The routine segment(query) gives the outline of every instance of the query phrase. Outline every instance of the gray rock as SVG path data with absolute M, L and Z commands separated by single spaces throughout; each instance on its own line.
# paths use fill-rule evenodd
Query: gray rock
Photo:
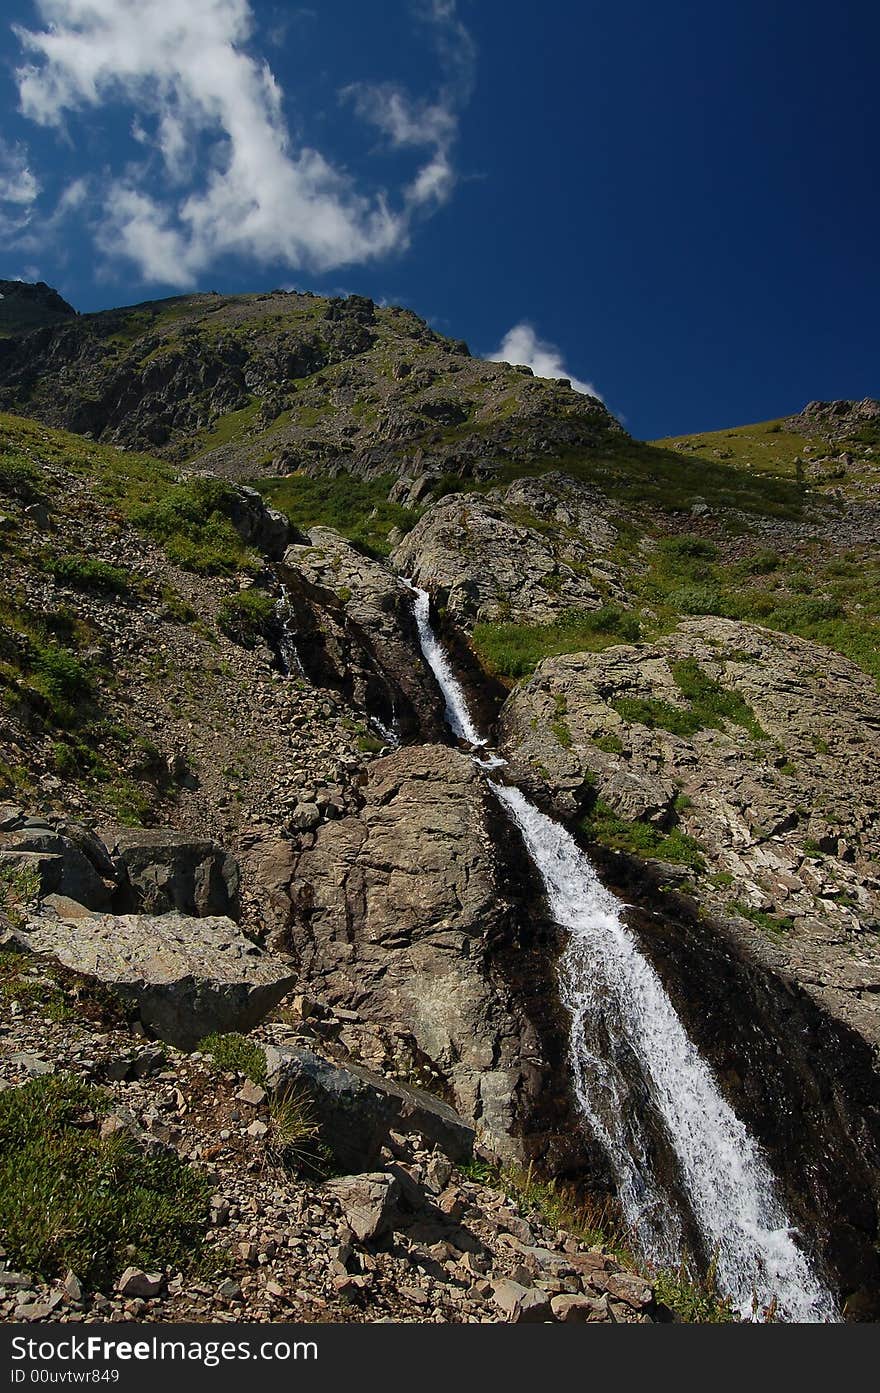
M 238 486 L 229 504 L 229 516 L 233 526 L 246 544 L 252 546 L 273 561 L 280 560 L 289 544 L 297 534 L 285 515 L 267 506 L 262 496 L 257 490 L 247 486 Z
M 293 545 L 285 554 L 282 574 L 301 635 L 296 644 L 307 671 L 318 682 L 341 689 L 355 707 L 379 718 L 389 727 L 397 724 L 403 734 L 435 738 L 443 731 L 442 705 L 437 688 L 420 659 L 411 598 L 390 568 L 363 555 L 330 528 L 311 528 L 307 545 Z
M 494 1284 L 492 1298 L 494 1303 L 505 1315 L 510 1323 L 537 1323 L 551 1320 L 553 1316 L 550 1299 L 547 1293 L 537 1288 L 528 1288 L 517 1282 L 507 1279 L 502 1279 Z
M 188 915 L 200 916 L 219 915 L 237 917 L 239 905 L 240 875 L 236 859 L 213 841 L 196 839 L 184 832 L 171 829 L 111 828 L 101 833 L 110 850 L 121 881 L 122 907 L 129 911 L 159 914 L 172 910 Z
M 192 1048 L 209 1032 L 251 1029 L 293 987 L 294 979 L 285 963 L 273 959 L 245 937 L 231 920 L 221 917 L 190 918 L 173 912 L 160 916 L 134 915 L 100 915 L 76 919 L 32 918 L 19 936 L 21 944 L 35 952 L 55 956 L 68 968 L 101 981 L 137 1006 L 143 1024 L 158 1036 L 182 1048 Z
M 4 849 L 0 850 L 0 864 L 32 870 L 38 878 L 40 896 L 55 892 L 68 897 L 90 908 L 97 910 L 109 908 L 111 898 L 109 889 L 91 861 L 71 840 L 53 831 L 36 829 L 31 831 L 24 830 L 6 835 Z
M 307 1049 L 266 1047 L 267 1086 L 277 1095 L 305 1092 L 313 1101 L 323 1140 L 340 1166 L 352 1170 L 374 1167 L 392 1130 L 419 1134 L 427 1146 L 438 1146 L 454 1161 L 464 1161 L 471 1155 L 475 1131 L 447 1104 L 427 1093 L 390 1080 L 350 1061 L 344 1066 L 332 1064 Z
M 120 1295 L 127 1297 L 137 1297 L 149 1299 L 159 1294 L 164 1284 L 164 1279 L 161 1273 L 147 1273 L 138 1268 L 128 1267 L 123 1273 L 117 1284 L 117 1290 Z
M 327 1192 L 336 1198 L 356 1239 L 361 1242 L 370 1242 L 381 1238 L 391 1229 L 396 1204 L 399 1194 L 398 1180 L 384 1172 L 375 1172 L 342 1177 L 328 1182 L 324 1187 Z
M 492 843 L 496 805 L 473 761 L 454 749 L 430 746 L 404 749 L 370 766 L 361 814 L 321 826 L 314 847 L 301 853 L 291 888 L 296 914 L 292 935 L 302 974 L 317 996 L 357 1009 L 364 1019 L 405 1026 L 453 1090 L 459 1113 L 478 1122 L 479 1132 L 499 1154 L 522 1161 L 525 1121 L 542 1095 L 544 1075 L 538 1034 L 495 964 L 495 954 L 512 933 L 513 910 L 507 895 L 506 874 Z
M 552 622 L 567 608 L 599 608 L 606 593 L 624 600 L 618 568 L 608 558 L 618 536 L 611 519 L 615 508 L 598 491 L 563 475 L 555 474 L 519 481 L 486 494 L 453 493 L 433 504 L 397 547 L 392 558 L 397 569 L 431 594 L 457 623 L 469 629 L 474 623 L 503 621 Z
M 860 1032 L 873 1045 L 880 1043 L 880 940 L 872 929 L 880 920 L 880 887 L 875 870 L 880 854 L 880 763 L 871 757 L 880 727 L 880 701 L 874 681 L 846 658 L 804 639 L 721 618 L 693 618 L 653 644 L 618 645 L 599 653 L 576 653 L 546 660 L 507 699 L 499 723 L 499 747 L 520 779 L 547 787 L 558 812 L 570 816 L 584 799 L 598 797 L 621 817 L 668 829 L 675 825 L 698 845 L 703 865 L 688 868 L 690 889 L 709 912 L 729 918 L 731 900 L 780 924 L 771 941 L 766 920 L 737 919 L 736 934 L 762 962 L 793 977 L 821 1006 Z M 681 662 L 695 663 L 709 681 L 740 700 L 741 720 L 722 718 L 686 736 L 628 718 L 617 707 L 622 698 L 650 699 L 687 713 L 692 709 L 675 680 L 674 668 Z M 565 709 L 565 738 L 561 740 L 557 712 Z
M 562 1323 L 590 1323 L 608 1320 L 608 1304 L 607 1297 L 593 1297 L 579 1294 L 561 1293 L 551 1297 L 550 1305 L 554 1319 Z

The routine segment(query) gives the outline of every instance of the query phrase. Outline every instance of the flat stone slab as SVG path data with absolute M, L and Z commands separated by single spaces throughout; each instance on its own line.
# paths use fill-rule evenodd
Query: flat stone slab
M 33 918 L 18 936 L 23 948 L 53 956 L 73 971 L 101 981 L 137 1006 L 143 1024 L 159 1037 L 182 1048 L 191 1048 L 212 1031 L 250 1030 L 289 992 L 296 980 L 287 964 L 271 956 L 247 939 L 233 921 L 225 917 L 193 917 L 174 913 L 159 915 L 99 915 L 75 918 Z

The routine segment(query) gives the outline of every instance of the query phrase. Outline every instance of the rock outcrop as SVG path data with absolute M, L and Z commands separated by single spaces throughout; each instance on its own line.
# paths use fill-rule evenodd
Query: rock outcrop
M 617 540 L 613 507 L 599 491 L 559 473 L 521 480 L 488 493 L 450 494 L 431 506 L 397 547 L 392 558 L 397 569 L 431 594 L 436 605 L 458 624 L 469 629 L 475 623 L 519 622 L 550 623 L 568 608 L 597 608 L 608 598 L 625 600 L 618 569 L 609 556 Z
M 238 916 L 240 873 L 236 861 L 225 849 L 206 839 L 198 839 L 173 829 L 150 829 L 125 827 L 102 829 L 102 836 L 113 860 L 119 880 L 118 907 L 128 912 L 159 915 L 172 910 L 191 916 Z
M 507 975 L 504 955 L 517 944 L 519 928 L 510 893 L 512 872 L 500 855 L 492 824 L 499 816 L 482 776 L 469 758 L 447 747 L 405 748 L 371 766 L 360 814 L 326 825 L 299 858 L 291 888 L 297 914 L 292 937 L 302 975 L 324 999 L 356 1008 L 364 1018 L 403 1023 L 447 1083 L 460 1114 L 476 1124 L 478 1134 L 497 1154 L 522 1160 L 536 1139 L 542 1091 L 552 1094 L 541 1039 Z
M 816 1000 L 875 1044 L 880 1042 L 880 874 L 880 770 L 871 755 L 880 732 L 880 701 L 872 680 L 842 656 L 804 640 L 728 620 L 703 618 L 684 621 L 665 640 L 549 659 L 508 700 L 500 721 L 500 747 L 533 788 L 546 787 L 557 809 L 568 816 L 598 800 L 624 825 L 611 828 L 612 845 L 626 845 L 627 825 L 685 834 L 683 873 L 707 909 L 735 920 L 764 959 L 791 974 Z M 656 836 L 657 857 L 674 861 L 683 844 Z
M 411 597 L 388 567 L 363 555 L 330 528 L 312 528 L 305 543 L 293 545 L 286 551 L 282 571 L 292 623 L 292 635 L 299 661 L 313 679 L 342 690 L 357 709 L 377 717 L 383 727 L 399 738 L 441 738 L 443 730 L 443 702 L 433 681 L 420 659 Z
M 280 1098 L 291 1095 L 312 1100 L 315 1117 L 320 1119 L 320 1139 L 339 1166 L 347 1170 L 367 1170 L 379 1161 L 383 1146 L 388 1146 L 391 1132 L 417 1134 L 429 1149 L 437 1145 L 452 1161 L 465 1162 L 471 1155 L 475 1132 L 448 1104 L 428 1093 L 387 1079 L 353 1062 L 336 1066 L 307 1048 L 266 1047 L 266 1078 L 268 1087 Z

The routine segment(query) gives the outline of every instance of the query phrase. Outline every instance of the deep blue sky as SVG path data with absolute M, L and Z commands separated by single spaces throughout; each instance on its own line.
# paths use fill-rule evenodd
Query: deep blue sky
M 211 103 L 232 90 L 222 51 L 208 95 L 201 90 L 211 27 L 246 13 L 247 0 L 140 0 L 137 50 L 121 59 L 110 41 L 91 104 L 71 86 L 77 45 L 63 46 L 51 88 L 43 54 L 24 52 L 11 22 L 45 33 L 48 20 L 68 29 L 80 0 L 10 0 L 0 35 L 0 184 L 19 201 L 0 203 L 1 275 L 45 278 L 83 311 L 180 291 L 185 273 L 195 288 L 231 291 L 287 285 L 362 293 L 408 305 L 487 355 L 522 320 L 557 348 L 569 374 L 594 383 L 635 434 L 645 437 L 721 427 L 786 414 L 815 397 L 880 395 L 880 80 L 880 9 L 875 0 L 844 0 L 833 8 L 806 0 L 582 3 L 491 0 L 452 0 L 316 0 L 312 8 L 251 0 L 252 33 L 233 42 L 255 61 L 236 71 L 244 96 L 226 111 L 239 133 L 244 185 L 266 173 L 246 89 L 267 62 L 280 90 L 272 128 L 288 130 L 292 160 L 306 144 L 352 181 L 351 188 L 368 201 L 383 187 L 399 223 L 385 253 L 370 255 L 381 240 L 372 223 L 360 253 L 354 243 L 367 225 L 364 207 L 325 260 L 347 262 L 316 270 L 327 237 L 290 228 L 319 217 L 307 200 L 268 208 L 251 242 L 233 244 L 241 220 L 224 197 L 225 146 L 218 144 Z M 179 87 L 166 87 L 150 72 L 146 12 L 152 9 L 158 26 L 201 10 L 205 26 Z M 191 236 L 154 257 L 156 216 L 174 228 L 184 199 L 202 190 L 214 169 L 218 183 L 194 250 Z M 438 197 L 413 198 L 404 231 L 405 188 L 432 159 L 444 169 Z M 162 112 L 178 117 L 176 143 L 164 165 L 153 144 Z M 388 82 L 403 90 L 405 121 L 377 123 L 376 103 L 388 112 Z M 22 115 L 15 69 L 25 61 L 39 70 Z M 134 0 L 97 0 L 118 17 Z M 113 83 L 114 64 L 128 68 L 127 86 Z M 203 120 L 183 108 L 201 93 Z M 75 184 L 67 213 L 58 212 L 59 196 Z M 128 229 L 128 256 L 119 257 L 123 223 Z M 137 197 L 152 200 L 146 224 Z M 89 42 L 87 68 L 101 45 Z

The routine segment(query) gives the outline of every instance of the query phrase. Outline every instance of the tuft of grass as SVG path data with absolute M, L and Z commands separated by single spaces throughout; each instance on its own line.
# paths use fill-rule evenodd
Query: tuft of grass
M 270 1133 L 268 1141 L 270 1155 L 281 1166 L 317 1177 L 328 1176 L 332 1169 L 332 1156 L 321 1140 L 321 1125 L 313 1100 L 305 1090 L 291 1090 L 282 1097 L 274 1097 L 270 1104 Z
M 199 1050 L 210 1055 L 219 1069 L 232 1072 L 240 1072 L 256 1084 L 263 1086 L 266 1080 L 266 1061 L 263 1049 L 240 1033 L 214 1033 L 204 1038 L 199 1044 Z
M 531 674 L 540 662 L 547 657 L 579 651 L 598 651 L 619 642 L 636 642 L 642 634 L 637 616 L 615 604 L 606 604 L 596 610 L 574 608 L 563 612 L 553 624 L 499 623 L 482 623 L 475 626 L 472 635 L 472 645 L 483 667 L 490 673 L 504 680 L 514 680 Z
M 623 819 L 601 800 L 597 799 L 591 810 L 581 819 L 580 828 L 589 839 L 615 850 L 686 866 L 696 870 L 704 870 L 703 849 L 699 843 L 675 826 L 667 831 L 645 821 Z
M 25 921 L 27 909 L 37 902 L 40 889 L 40 875 L 34 868 L 4 864 L 0 868 L 0 909 L 16 927 L 21 927 Z
M 749 921 L 773 939 L 780 940 L 795 927 L 794 921 L 788 916 L 780 915 L 776 916 L 748 905 L 737 900 L 731 900 L 727 906 L 730 912 Z
M 221 632 L 243 647 L 252 647 L 267 635 L 275 616 L 275 602 L 269 594 L 255 587 L 251 587 L 222 602 L 217 611 L 217 625 Z
M 71 1268 L 88 1287 L 108 1287 L 130 1263 L 149 1269 L 171 1265 L 189 1267 L 200 1251 L 207 1227 L 211 1187 L 209 1181 L 186 1166 L 174 1152 L 145 1153 L 128 1138 L 117 1136 L 101 1141 L 94 1121 L 109 1108 L 106 1095 L 71 1075 L 42 1076 L 0 1094 L 0 1222 L 8 1261 L 14 1266 L 52 1278 Z
M 695 1276 L 684 1262 L 677 1268 L 665 1268 L 649 1274 L 653 1283 L 657 1300 L 666 1306 L 681 1321 L 687 1323 L 734 1323 L 738 1318 L 729 1299 L 718 1290 L 716 1266 L 714 1260 L 705 1277 Z
M 45 569 L 57 580 L 75 589 L 105 594 L 124 595 L 131 590 L 131 576 L 127 571 L 96 558 L 84 556 L 69 555 L 58 557 L 50 557 L 45 563 Z
M 0 452 L 0 495 L 24 503 L 31 502 L 39 496 L 39 473 L 30 459 L 25 455 L 14 449 L 3 448 Z

